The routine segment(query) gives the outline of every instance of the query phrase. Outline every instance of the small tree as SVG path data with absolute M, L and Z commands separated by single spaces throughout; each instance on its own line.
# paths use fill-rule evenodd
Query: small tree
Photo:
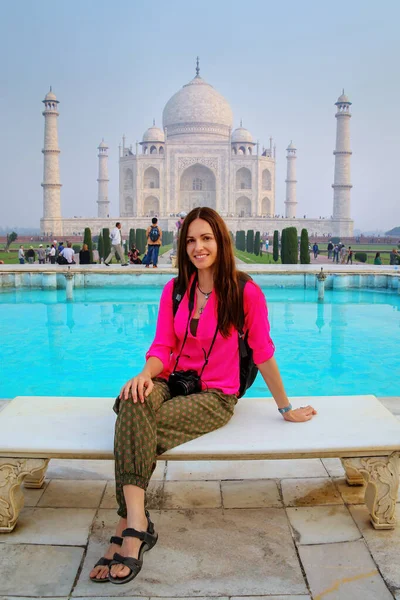
M 245 231 L 241 230 L 242 231 L 238 231 L 236 235 L 237 244 L 236 246 L 238 250 L 245 251 L 246 247 L 246 236 Z
M 276 230 L 274 231 L 273 240 L 273 258 L 274 262 L 277 262 L 279 258 L 279 234 L 278 230 Z
M 104 255 L 104 244 L 102 232 L 101 231 L 98 237 L 98 247 L 99 261 L 101 264 L 101 260 L 105 258 Z
M 13 231 L 8 234 L 7 234 L 5 247 L 4 249 L 7 253 L 9 250 L 9 248 L 12 243 L 17 240 L 18 236 L 16 232 L 14 231 Z
M 104 254 L 104 259 L 106 259 L 109 255 L 111 251 L 111 247 L 110 232 L 109 228 L 103 228 L 102 233 L 103 240 Z
M 303 228 L 301 232 L 300 249 L 300 263 L 303 264 L 309 264 L 310 262 L 309 243 L 308 233 L 307 229 Z
M 287 265 L 296 265 L 299 261 L 299 244 L 297 235 L 297 231 L 296 227 L 288 227 L 286 233 L 286 255 Z
M 145 252 L 146 242 L 147 244 L 146 234 L 146 230 L 144 229 L 137 229 L 136 232 L 136 245 L 141 255 Z
M 283 228 L 281 234 L 281 253 L 280 251 L 281 256 L 281 260 L 282 264 L 286 264 L 286 228 Z
M 136 244 L 136 234 L 135 229 L 131 228 L 129 232 L 129 251 L 132 247 L 132 246 Z
M 94 263 L 93 262 L 93 251 L 92 240 L 91 231 L 89 227 L 86 227 L 84 232 L 84 236 L 83 243 L 87 245 L 90 255 L 90 264 Z
M 261 240 L 260 233 L 258 230 L 255 235 L 254 242 L 254 253 L 257 257 L 260 253 L 260 244 Z
M 249 230 L 247 231 L 246 242 L 246 251 L 249 253 L 253 253 L 254 249 L 254 232 L 253 230 Z

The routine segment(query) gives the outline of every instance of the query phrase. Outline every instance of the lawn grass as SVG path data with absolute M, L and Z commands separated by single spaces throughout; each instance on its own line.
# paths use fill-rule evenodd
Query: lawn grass
M 261 255 L 257 256 L 254 254 L 242 251 L 235 249 L 235 256 L 241 260 L 245 263 L 249 264 L 280 264 L 281 262 L 280 257 L 276 263 L 274 261 L 271 253 L 264 253 L 260 256 Z

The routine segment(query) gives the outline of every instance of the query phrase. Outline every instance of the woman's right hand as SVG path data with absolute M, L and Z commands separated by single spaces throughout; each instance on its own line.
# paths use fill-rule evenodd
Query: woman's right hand
M 121 389 L 119 396 L 122 400 L 128 400 L 130 392 L 131 393 L 133 402 L 137 403 L 139 400 L 142 404 L 152 391 L 154 386 L 153 382 L 151 378 L 147 373 L 142 371 L 141 373 L 128 381 Z

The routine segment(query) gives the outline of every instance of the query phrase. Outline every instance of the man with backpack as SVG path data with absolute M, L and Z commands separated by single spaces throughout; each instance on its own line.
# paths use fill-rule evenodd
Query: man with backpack
M 145 263 L 146 268 L 149 268 L 151 261 L 153 264 L 153 268 L 157 268 L 159 249 L 161 245 L 162 241 L 162 232 L 158 224 L 158 220 L 155 216 L 152 220 L 152 224 L 148 227 L 146 232 L 148 249 L 145 257 L 142 262 Z

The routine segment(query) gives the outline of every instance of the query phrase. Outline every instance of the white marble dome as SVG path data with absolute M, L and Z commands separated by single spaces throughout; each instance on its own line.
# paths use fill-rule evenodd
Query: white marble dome
M 45 101 L 57 101 L 57 99 L 55 95 L 50 88 L 50 91 L 46 94 L 45 99 Z
M 232 135 L 232 143 L 242 143 L 240 142 L 249 143 L 253 143 L 253 139 L 251 133 L 246 129 L 242 127 L 238 127 L 240 128 L 235 129 Z
M 343 104 L 341 103 L 351 104 L 348 97 L 344 94 L 344 90 L 341 96 L 340 96 L 335 104 Z
M 164 142 L 165 140 L 164 132 L 159 128 L 155 126 L 151 126 L 153 127 L 148 128 L 144 134 L 142 140 L 142 142 Z
M 167 137 L 179 135 L 192 135 L 228 139 L 233 120 L 232 110 L 226 99 L 209 84 L 197 75 L 193 80 L 188 83 L 170 98 L 163 111 L 163 127 L 167 129 Z

